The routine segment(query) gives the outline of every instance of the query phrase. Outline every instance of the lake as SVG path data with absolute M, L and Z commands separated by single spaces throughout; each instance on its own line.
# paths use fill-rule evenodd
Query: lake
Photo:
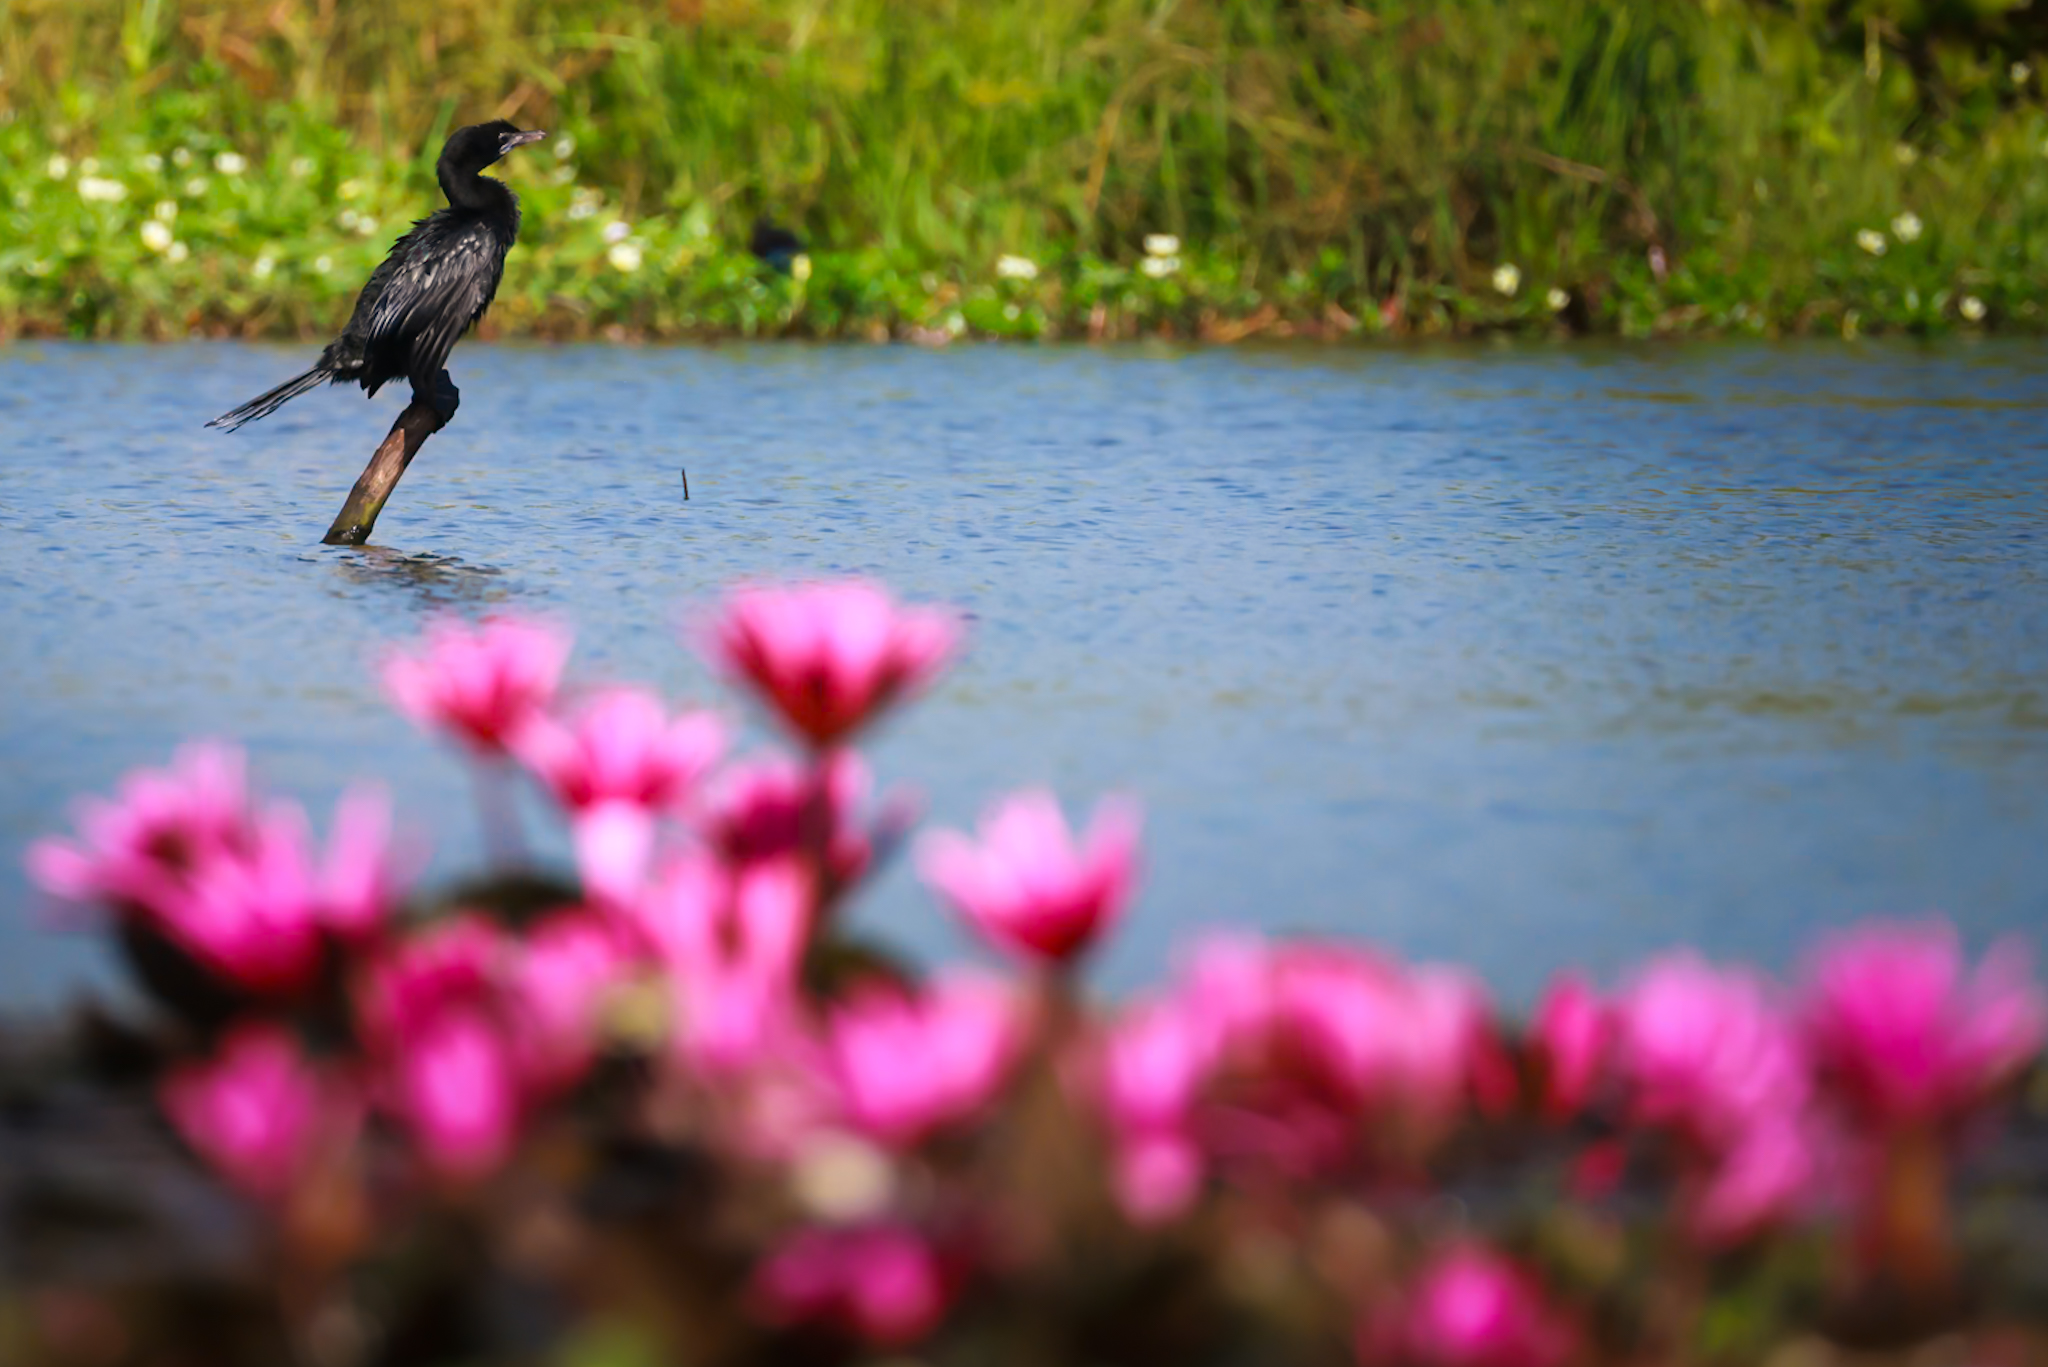
M 2011 343 L 1492 347 L 1415 350 L 480 346 L 456 350 L 461 414 L 424 448 L 365 550 L 316 543 L 404 396 L 323 390 L 230 437 L 200 424 L 306 365 L 317 347 L 11 345 L 0 361 L 0 1010 L 45 1004 L 112 976 L 92 940 L 39 928 L 18 856 L 35 835 L 68 827 L 67 804 L 198 734 L 243 740 L 266 787 L 326 807 L 349 777 L 384 776 L 447 873 L 481 849 L 462 768 L 384 705 L 370 670 L 382 647 L 444 610 L 535 609 L 577 624 L 579 676 L 635 678 L 731 706 L 676 632 L 736 576 L 863 573 L 972 614 L 970 652 L 927 702 L 898 716 L 871 753 L 884 781 L 915 784 L 932 819 L 959 826 L 1009 787 L 1049 783 L 1076 809 L 1106 790 L 1135 792 L 1148 809 L 1147 877 L 1129 925 L 1098 967 L 1112 991 L 1154 976 L 1189 931 L 1224 922 L 1367 937 L 1414 956 L 1468 961 L 1515 1002 L 1566 963 L 1605 973 L 1680 941 L 1786 968 L 1817 928 L 1862 914 L 1947 911 L 1974 941 L 2048 920 L 2048 345 Z M 932 956 L 967 944 L 899 866 L 856 906 L 857 923 Z

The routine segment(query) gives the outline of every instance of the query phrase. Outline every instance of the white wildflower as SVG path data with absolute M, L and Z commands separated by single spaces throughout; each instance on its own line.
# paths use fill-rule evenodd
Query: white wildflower
M 1883 233 L 1870 229 L 1860 229 L 1855 236 L 1856 244 L 1864 251 L 1873 256 L 1883 256 L 1888 248 L 1888 242 Z
M 232 151 L 222 151 L 213 158 L 213 165 L 219 173 L 230 177 L 242 175 L 248 168 L 248 160 L 242 155 Z
M 95 176 L 81 176 L 78 182 L 78 191 L 81 198 L 93 202 L 117 203 L 125 199 L 128 193 L 127 187 L 121 181 Z
M 304 179 L 312 175 L 317 166 L 312 158 L 305 156 L 297 156 L 289 164 L 288 171 L 293 178 Z
M 1031 280 L 1036 278 L 1039 272 L 1037 264 L 1028 258 L 1010 254 L 1005 254 L 998 257 L 996 264 L 996 273 L 1002 279 Z
M 557 185 L 567 185 L 573 183 L 577 176 L 577 168 L 572 164 L 565 163 L 556 167 L 550 175 L 550 180 Z
M 266 253 L 258 256 L 252 264 L 251 271 L 252 277 L 259 281 L 269 279 L 275 271 L 276 261 L 274 257 Z
M 608 249 L 607 258 L 612 267 L 622 273 L 630 274 L 639 270 L 643 262 L 643 253 L 640 245 L 628 241 L 615 243 Z
M 1912 243 L 1921 236 L 1923 228 L 1921 220 L 1912 211 L 1905 211 L 1893 218 L 1891 222 L 1892 235 L 1901 243 Z
M 155 219 L 144 221 L 140 229 L 140 237 L 145 247 L 151 251 L 160 253 L 166 251 L 173 243 L 173 233 L 169 226 Z
M 62 154 L 53 154 L 46 163 L 46 171 L 49 178 L 59 180 L 67 178 L 71 169 L 71 163 L 68 157 Z
M 195 198 L 203 197 L 209 189 L 209 182 L 203 177 L 196 176 L 187 180 L 183 187 L 183 192 L 186 197 Z
M 379 221 L 373 217 L 365 215 L 359 218 L 355 230 L 359 236 L 366 237 L 372 236 L 379 230 Z
M 164 161 L 161 155 L 154 153 L 148 153 L 140 158 L 139 165 L 146 172 L 153 175 L 162 173 Z
M 808 253 L 799 253 L 791 260 L 791 275 L 799 284 L 808 281 L 812 274 L 812 261 Z
M 1003 316 L 1007 321 L 1016 322 L 1021 316 L 1021 309 L 1015 302 L 1004 305 Z
M 173 241 L 165 253 L 167 261 L 174 263 L 181 263 L 189 257 L 190 253 L 188 245 L 182 241 Z
M 344 231 L 350 231 L 354 230 L 363 217 L 354 208 L 344 208 L 336 217 L 337 226 Z
M 2024 85 L 2029 79 L 2032 73 L 2031 65 L 2024 61 L 2015 61 L 2010 65 L 2009 74 L 2013 85 Z
M 1553 312 L 1561 312 L 1570 305 L 1570 295 L 1563 288 L 1552 286 L 1546 293 L 1545 300 L 1547 307 Z
M 1140 264 L 1140 270 L 1149 277 L 1155 279 L 1163 279 L 1176 273 L 1180 269 L 1181 261 L 1177 256 L 1166 256 L 1148 255 Z
M 1143 242 L 1144 251 L 1150 257 L 1168 257 L 1176 255 L 1180 248 L 1180 239 L 1174 234 L 1156 233 L 1145 235 Z
M 948 335 L 956 338 L 964 334 L 967 329 L 967 323 L 962 313 L 956 310 L 948 313 L 944 321 L 944 329 Z
M 79 169 L 82 176 L 90 177 L 97 176 L 101 169 L 101 164 L 98 158 L 93 156 L 87 156 L 80 161 Z
M 1919 152 L 1912 144 L 1901 142 L 1894 147 L 1894 157 L 1897 164 L 1903 167 L 1913 166 L 1919 158 Z
M 158 221 L 167 224 L 174 222 L 178 215 L 179 207 L 174 201 L 162 200 L 153 205 L 152 217 Z
M 631 234 L 631 227 L 626 223 L 619 220 L 613 220 L 605 225 L 602 231 L 602 239 L 609 244 L 615 244 L 625 241 Z
M 324 275 L 329 273 L 333 267 L 333 262 L 331 256 L 323 254 L 316 257 L 312 263 L 312 269 L 317 274 Z
M 189 148 L 180 146 L 171 153 L 171 160 L 174 165 L 181 169 L 189 167 L 193 161 L 193 154 Z
M 1518 267 L 1511 263 L 1501 263 L 1492 273 L 1492 284 L 1496 291 L 1504 296 L 1512 296 L 1517 293 L 1521 280 L 1521 273 Z
M 566 161 L 572 157 L 576 148 L 576 142 L 573 136 L 565 133 L 554 140 L 553 149 L 555 158 L 559 161 Z
M 1958 312 L 1964 320 L 1973 323 L 1980 322 L 1985 318 L 1987 311 L 1986 305 L 1978 296 L 1966 295 L 1959 301 Z
M 580 221 L 593 217 L 597 210 L 597 205 L 588 201 L 580 200 L 572 203 L 568 211 L 568 217 L 573 221 Z
M 336 187 L 336 195 L 343 200 L 352 200 L 361 196 L 365 187 L 360 179 L 351 178 L 343 181 Z

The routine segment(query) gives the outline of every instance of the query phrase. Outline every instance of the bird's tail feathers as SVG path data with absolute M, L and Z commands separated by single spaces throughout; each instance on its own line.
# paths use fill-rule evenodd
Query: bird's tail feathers
M 219 428 L 230 432 L 251 421 L 267 416 L 288 401 L 318 387 L 332 378 L 331 372 L 322 366 L 316 366 L 205 424 L 210 428 Z

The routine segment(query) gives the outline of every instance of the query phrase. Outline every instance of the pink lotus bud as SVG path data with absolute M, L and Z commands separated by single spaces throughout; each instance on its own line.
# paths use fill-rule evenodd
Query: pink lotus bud
M 763 1316 L 778 1323 L 822 1322 L 835 1326 L 876 1348 L 903 1347 L 926 1336 L 944 1315 L 948 1293 L 944 1272 L 934 1252 L 916 1231 L 888 1224 L 842 1229 L 819 1228 L 801 1231 L 772 1255 L 756 1272 L 752 1295 Z
M 982 823 L 980 844 L 955 832 L 934 832 L 921 843 L 918 865 L 926 882 L 945 897 L 990 941 L 1020 956 L 1063 963 L 1077 956 L 1117 918 L 1130 894 L 1135 874 L 1139 817 L 1134 805 L 1109 799 L 1099 806 L 1088 833 L 1078 849 L 1054 797 L 1039 789 L 1013 795 L 993 808 Z
M 638 688 L 611 688 L 595 694 L 568 723 L 543 714 L 512 737 L 512 749 L 565 807 L 581 812 L 602 804 L 623 803 L 650 811 L 668 810 L 682 802 L 715 764 L 724 746 L 724 727 L 717 717 L 707 712 L 684 713 L 671 720 L 657 695 Z
M 974 974 L 940 978 L 920 997 L 880 988 L 859 993 L 831 1015 L 829 1043 L 847 1115 L 854 1126 L 878 1141 L 900 1147 L 913 1145 L 941 1128 L 975 1119 L 991 1105 L 1021 1047 L 1024 1029 L 1019 998 L 1000 982 Z
M 794 732 L 819 749 L 837 745 L 901 698 L 918 691 L 933 678 L 953 650 L 960 633 L 956 617 L 942 610 L 899 606 L 876 585 L 856 580 L 737 589 L 708 633 L 707 654 L 728 676 L 748 683 Z
M 319 1147 L 347 1144 L 360 1120 L 360 1105 L 351 1090 L 309 1064 L 287 1032 L 269 1025 L 247 1025 L 228 1035 L 214 1059 L 178 1068 L 163 1082 L 161 1098 L 165 1111 L 190 1145 L 239 1187 L 260 1198 L 275 1199 L 285 1195 Z
M 1554 980 L 1539 1005 L 1528 1040 L 1541 1075 L 1540 1109 L 1553 1121 L 1564 1121 L 1579 1114 L 1592 1098 L 1602 1076 L 1613 1038 L 1613 1022 L 1609 1012 L 1589 985 L 1575 974 L 1564 974 Z
M 440 621 L 428 629 L 424 647 L 413 652 L 393 652 L 385 661 L 382 674 L 387 691 L 399 709 L 421 726 L 447 731 L 482 753 L 501 753 L 546 710 L 554 696 L 569 650 L 569 637 L 550 626 L 506 618 L 493 618 L 474 628 L 453 620 Z
M 1577 1338 L 1570 1325 L 1550 1308 L 1535 1280 L 1516 1265 L 1482 1247 L 1465 1247 L 1440 1255 L 1419 1276 L 1396 1315 L 1374 1322 L 1360 1340 L 1362 1362 L 1397 1362 L 1412 1367 L 1557 1367 L 1573 1358 Z
M 1806 1036 L 1833 1095 L 1862 1123 L 1883 1127 L 1946 1123 L 1967 1117 L 1997 1087 L 2015 1075 L 2039 1051 L 2048 1032 L 2048 1000 L 2032 979 L 2020 946 L 2011 942 L 1994 948 L 1974 974 L 1967 975 L 1956 933 L 1944 922 L 1917 925 L 1875 924 L 1837 935 L 1822 946 L 1807 987 Z

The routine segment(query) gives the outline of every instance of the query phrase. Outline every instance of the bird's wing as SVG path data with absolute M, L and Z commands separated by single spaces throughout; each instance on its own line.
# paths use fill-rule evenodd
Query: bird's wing
M 491 302 L 503 262 L 489 233 L 480 226 L 469 226 L 447 235 L 418 231 L 408 236 L 413 249 L 386 262 L 393 269 L 371 307 L 364 329 L 370 351 L 404 347 L 408 356 L 408 372 L 413 378 L 431 380 L 442 366 L 455 343 Z

